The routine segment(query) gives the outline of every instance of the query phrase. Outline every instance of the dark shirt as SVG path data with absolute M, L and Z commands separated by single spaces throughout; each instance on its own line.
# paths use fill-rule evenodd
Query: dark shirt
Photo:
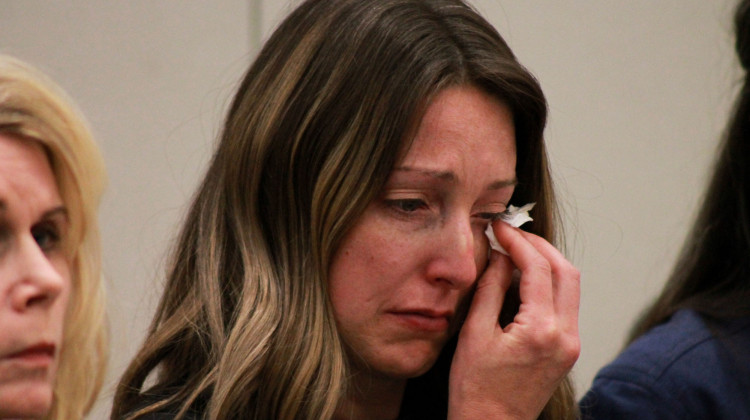
M 682 310 L 674 314 L 669 321 L 652 329 L 634 342 L 610 364 L 598 372 L 591 388 L 580 402 L 582 420 L 654 419 L 665 420 L 671 419 L 750 420 L 750 319 L 746 318 L 722 322 L 709 328 L 704 320 L 694 311 Z

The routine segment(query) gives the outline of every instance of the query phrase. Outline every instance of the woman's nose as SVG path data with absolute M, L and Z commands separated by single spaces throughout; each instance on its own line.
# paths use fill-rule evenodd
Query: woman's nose
M 467 217 L 467 221 L 459 220 L 447 222 L 442 226 L 432 246 L 434 247 L 433 253 L 434 257 L 430 264 L 430 277 L 436 281 L 449 283 L 453 288 L 467 288 L 474 284 L 477 277 L 477 259 L 476 252 L 477 248 L 474 230 L 470 221 Z
M 17 251 L 12 259 L 8 263 L 12 264 L 13 285 L 11 287 L 11 304 L 14 310 L 21 312 L 37 308 L 47 308 L 52 305 L 64 287 L 64 279 L 49 259 L 33 238 L 33 237 L 22 239 Z

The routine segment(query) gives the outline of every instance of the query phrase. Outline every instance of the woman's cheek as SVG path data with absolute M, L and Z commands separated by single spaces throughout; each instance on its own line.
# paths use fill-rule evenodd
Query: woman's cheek
M 487 239 L 484 233 L 484 229 L 479 229 L 481 230 L 474 229 L 474 253 L 478 276 L 481 276 L 486 268 L 489 260 L 489 244 Z

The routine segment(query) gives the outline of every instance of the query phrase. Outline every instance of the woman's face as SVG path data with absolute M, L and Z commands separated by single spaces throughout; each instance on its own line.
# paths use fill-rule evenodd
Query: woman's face
M 425 373 L 433 364 L 447 339 L 456 332 L 473 286 L 486 265 L 489 247 L 483 232 L 492 217 L 505 210 L 514 190 L 516 160 L 515 133 L 510 110 L 498 100 L 469 85 L 446 88 L 435 97 L 425 114 L 410 149 L 391 174 L 381 195 L 371 203 L 345 238 L 333 258 L 329 276 L 329 290 L 338 326 L 356 370 L 382 378 L 403 380 Z
M 61 245 L 68 228 L 67 214 L 47 158 L 41 146 L 36 142 L 0 134 L 0 418 L 39 418 L 49 410 L 52 400 L 52 392 L 62 337 L 64 316 L 71 286 L 69 260 Z

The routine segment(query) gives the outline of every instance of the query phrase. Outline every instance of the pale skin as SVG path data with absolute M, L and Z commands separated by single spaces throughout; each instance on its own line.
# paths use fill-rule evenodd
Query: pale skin
M 494 253 L 488 262 L 488 244 L 483 232 L 494 216 L 506 209 L 516 184 L 515 134 L 510 111 L 503 103 L 471 86 L 458 86 L 440 92 L 427 109 L 410 149 L 394 170 L 381 197 L 373 201 L 343 241 L 332 262 L 329 279 L 329 290 L 337 323 L 350 354 L 354 377 L 352 390 L 337 411 L 336 419 L 396 419 L 407 380 L 425 373 L 433 365 L 446 341 L 457 332 L 467 306 L 471 306 L 459 333 L 459 343 L 451 366 L 449 413 L 450 419 L 535 419 L 578 355 L 578 272 L 562 255 L 543 239 L 495 221 L 493 227 L 500 243 L 510 254 L 510 258 Z M 497 320 L 515 266 L 521 271 L 521 309 L 515 321 L 502 330 Z
M 62 338 L 64 317 L 71 286 L 69 257 L 63 249 L 63 240 L 68 229 L 67 214 L 45 153 L 37 142 L 0 133 L 0 332 L 0 418 L 27 419 L 43 418 L 51 407 L 53 396 L 53 387 Z

